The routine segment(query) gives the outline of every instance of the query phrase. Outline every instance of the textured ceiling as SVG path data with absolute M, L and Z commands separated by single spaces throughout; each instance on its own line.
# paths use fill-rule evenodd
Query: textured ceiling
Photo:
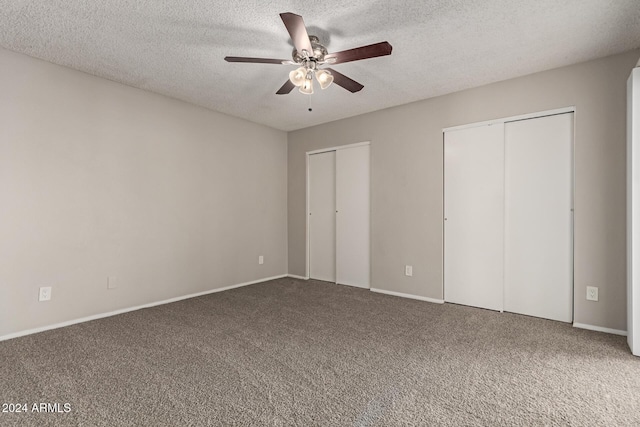
M 392 0 L 310 1 L 119 0 L 0 0 L 0 46 L 132 86 L 166 95 L 283 130 L 293 130 L 489 83 L 605 56 L 640 47 L 640 4 L 638 0 L 436 0 L 396 1 Z M 354 95 L 335 85 L 308 97 L 296 91 L 284 96 L 275 95 L 293 67 L 283 65 L 227 63 L 223 59 L 226 55 L 290 59 L 292 44 L 279 15 L 282 11 L 303 15 L 309 34 L 318 35 L 330 53 L 387 40 L 393 47 L 393 55 L 337 65 L 335 69 L 363 84 L 365 88 Z M 310 101 L 314 111 L 307 112 Z

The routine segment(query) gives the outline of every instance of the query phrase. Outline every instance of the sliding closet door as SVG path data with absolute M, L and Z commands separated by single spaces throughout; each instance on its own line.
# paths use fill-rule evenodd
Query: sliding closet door
M 444 146 L 444 183 L 445 187 L 444 214 L 444 295 L 445 301 L 502 311 L 503 293 L 503 261 L 504 163 L 503 124 L 495 124 L 446 132 Z
M 336 214 L 336 261 L 337 283 L 366 288 L 370 288 L 370 181 L 370 162 L 369 145 L 336 150 L 336 195 L 337 199 Z
M 505 311 L 567 322 L 572 322 L 573 277 L 572 246 L 572 165 L 573 113 L 558 115 L 506 123 L 505 130 Z
M 309 188 L 309 276 L 313 279 L 335 282 L 336 276 L 336 190 L 336 156 L 335 151 L 310 155 L 308 166 Z

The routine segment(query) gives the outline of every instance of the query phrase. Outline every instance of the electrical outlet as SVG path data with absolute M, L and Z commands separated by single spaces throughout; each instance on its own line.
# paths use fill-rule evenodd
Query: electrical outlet
M 598 301 L 598 287 L 588 286 L 587 285 L 586 292 L 586 299 L 590 301 Z
M 405 275 L 411 277 L 413 274 L 413 270 L 411 265 L 405 265 Z
M 50 287 L 40 287 L 39 292 L 39 301 L 49 301 L 51 298 L 52 292 L 52 288 Z
M 107 279 L 107 289 L 109 289 L 109 290 L 118 288 L 118 282 L 116 277 L 114 276 L 109 276 Z
M 264 264 L 264 256 L 260 255 L 258 261 L 258 262 L 260 265 Z

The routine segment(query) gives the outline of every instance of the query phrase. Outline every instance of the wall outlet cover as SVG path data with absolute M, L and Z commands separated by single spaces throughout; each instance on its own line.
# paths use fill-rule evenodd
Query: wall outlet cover
M 49 301 L 51 298 L 52 292 L 52 288 L 50 287 L 40 287 L 39 290 L 39 301 Z
M 590 301 L 598 301 L 598 287 L 588 286 L 587 285 L 586 294 L 586 299 Z
M 118 288 L 118 282 L 116 277 L 114 276 L 109 276 L 107 279 L 107 289 L 114 289 Z
M 264 264 L 264 256 L 260 255 L 259 258 L 258 262 L 259 262 L 260 265 Z
M 411 277 L 413 273 L 412 266 L 410 265 L 405 265 L 405 275 Z

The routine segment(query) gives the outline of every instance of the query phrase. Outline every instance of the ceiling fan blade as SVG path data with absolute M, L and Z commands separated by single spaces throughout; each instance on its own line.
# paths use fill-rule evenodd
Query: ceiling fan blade
M 330 68 L 324 68 L 331 73 L 334 78 L 333 83 L 338 85 L 353 93 L 360 91 L 365 86 L 348 77 Z
M 325 60 L 331 64 L 336 64 L 354 61 L 376 57 L 390 55 L 392 51 L 392 47 L 387 41 L 374 44 L 351 49 L 326 55 Z M 331 58 L 335 58 L 335 61 L 332 61 Z
M 290 80 L 285 81 L 287 82 L 275 93 L 279 95 L 288 94 L 292 91 L 295 86 Z
M 287 62 L 287 60 L 276 59 L 266 58 L 261 58 L 239 57 L 234 57 L 228 56 L 223 59 L 228 62 L 249 63 L 256 63 L 279 64 L 283 64 L 283 62 Z
M 313 55 L 313 51 L 303 19 L 300 15 L 293 14 L 288 12 L 280 14 L 282 20 L 289 33 L 295 47 L 301 54 L 304 49 L 311 55 Z

